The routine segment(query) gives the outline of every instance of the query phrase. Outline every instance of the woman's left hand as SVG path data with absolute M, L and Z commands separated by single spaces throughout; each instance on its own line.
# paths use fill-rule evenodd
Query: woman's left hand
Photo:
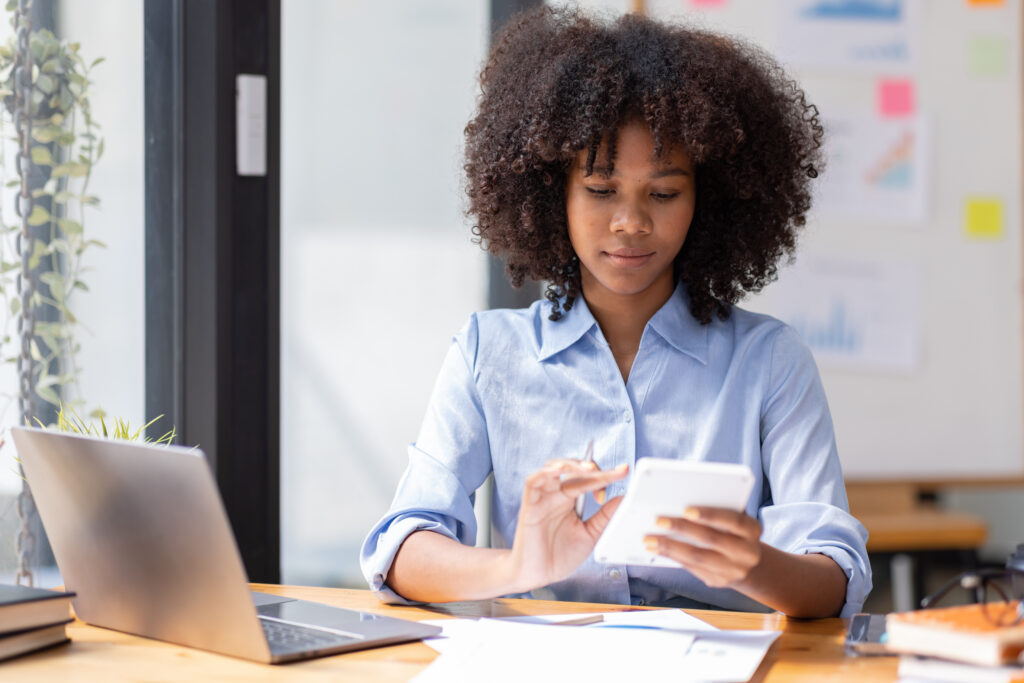
M 704 507 L 691 507 L 686 510 L 683 517 L 660 517 L 657 524 L 669 535 L 651 534 L 644 539 L 648 550 L 676 561 L 710 587 L 736 588 L 746 581 L 762 560 L 761 524 L 747 514 L 724 508 Z

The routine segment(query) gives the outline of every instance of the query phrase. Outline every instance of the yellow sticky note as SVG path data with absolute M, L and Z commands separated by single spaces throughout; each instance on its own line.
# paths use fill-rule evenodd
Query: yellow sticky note
M 967 199 L 965 215 L 965 232 L 968 237 L 976 239 L 997 239 L 1004 236 L 1004 209 L 1002 200 L 992 198 L 972 197 Z

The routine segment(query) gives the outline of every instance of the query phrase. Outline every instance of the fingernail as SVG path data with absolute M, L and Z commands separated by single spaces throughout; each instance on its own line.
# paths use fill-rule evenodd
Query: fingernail
M 668 529 L 672 527 L 671 520 L 663 517 L 658 517 L 655 524 L 659 527 Z
M 659 547 L 659 543 L 657 538 L 653 537 L 647 537 L 644 539 L 644 543 L 646 550 L 653 552 L 657 551 Z
M 696 508 L 692 507 L 688 507 L 683 511 L 682 516 L 687 519 L 694 520 L 700 520 L 700 511 Z
M 604 504 L 606 499 L 606 493 L 603 489 L 594 493 L 594 497 L 596 501 L 600 504 Z
M 614 468 L 614 471 L 624 471 L 628 469 L 629 465 L 625 463 L 619 465 Z

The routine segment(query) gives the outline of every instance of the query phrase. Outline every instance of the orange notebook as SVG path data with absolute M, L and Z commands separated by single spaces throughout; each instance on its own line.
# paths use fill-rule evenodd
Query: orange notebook
M 1024 651 L 1024 624 L 1000 627 L 993 624 L 986 617 L 980 604 L 889 614 L 886 619 L 886 644 L 889 649 L 898 652 L 925 655 L 985 665 L 996 665 L 1017 662 Z M 1016 601 L 1010 608 L 1016 608 Z

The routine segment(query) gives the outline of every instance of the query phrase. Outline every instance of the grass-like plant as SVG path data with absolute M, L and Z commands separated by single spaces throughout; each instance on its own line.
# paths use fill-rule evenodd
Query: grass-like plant
M 144 435 L 145 430 L 163 417 L 161 414 L 140 427 L 132 428 L 128 420 L 117 417 L 112 418 L 109 427 L 106 415 L 101 411 L 97 411 L 96 416 L 98 422 L 84 419 L 73 407 L 60 403 L 57 415 L 57 422 L 53 425 L 47 425 L 36 418 L 36 422 L 41 428 L 79 434 L 85 436 L 93 436 L 117 440 L 130 441 L 137 441 L 141 439 L 144 443 L 150 443 L 158 445 L 171 445 L 176 435 L 176 431 L 174 427 L 157 439 L 152 439 Z

